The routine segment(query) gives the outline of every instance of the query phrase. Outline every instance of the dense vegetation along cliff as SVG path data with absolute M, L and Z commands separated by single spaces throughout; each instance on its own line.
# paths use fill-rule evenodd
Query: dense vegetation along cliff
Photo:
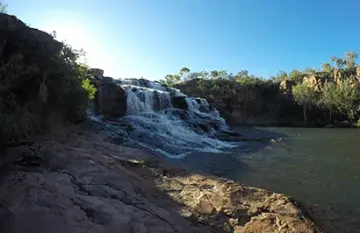
M 230 74 L 225 71 L 197 72 L 192 72 L 187 68 L 182 68 L 179 74 L 167 75 L 163 82 L 174 86 L 189 95 L 204 97 L 220 111 L 228 121 L 237 124 L 264 125 L 314 125 L 321 126 L 341 123 L 345 121 L 349 123 L 357 123 L 359 116 L 360 92 L 359 86 L 360 76 L 360 68 L 355 64 L 357 53 L 349 52 L 342 58 L 333 57 L 334 66 L 324 62 L 322 71 L 308 69 L 303 71 L 293 70 L 289 75 L 281 71 L 277 77 L 272 77 L 268 80 L 253 75 L 249 75 L 247 71 L 242 71 L 236 74 Z
M 44 32 L 29 27 L 15 17 L 0 13 L 0 120 L 1 124 L 0 129 L 0 141 L 17 141 L 28 138 L 32 134 L 41 132 L 56 131 L 58 126 L 60 129 L 62 124 L 72 123 L 85 119 L 88 100 L 88 95 L 86 91 L 82 86 L 85 77 L 82 73 L 82 67 L 77 60 L 81 54 L 67 45 L 57 41 L 50 35 Z
M 154 119 L 156 126 L 161 124 L 163 114 L 172 114 L 174 121 L 194 143 L 226 145 L 214 138 L 216 133 L 226 129 L 226 125 L 214 108 L 207 104 L 206 100 L 186 97 L 177 91 L 146 80 L 136 80 L 137 86 L 121 85 L 111 78 L 102 77 L 102 70 L 91 70 L 97 77 L 89 78 L 86 66 L 77 63 L 78 53 L 45 33 L 27 26 L 15 17 L 0 13 L 0 99 L 1 135 L 0 218 L 1 232 L 120 232 L 245 232 L 322 232 L 306 213 L 290 198 L 260 189 L 243 186 L 232 181 L 203 174 L 197 174 L 172 165 L 162 156 L 115 144 L 121 140 L 126 141 L 135 132 L 143 140 L 160 136 L 166 138 L 168 134 L 134 129 L 133 126 L 148 127 L 140 125 Z M 163 141 L 155 139 L 155 146 L 168 145 Z M 34 141 L 17 144 L 17 148 L 12 148 L 16 143 L 29 139 Z M 189 148 L 191 141 L 187 140 L 182 146 Z M 145 116 L 147 121 L 141 121 Z

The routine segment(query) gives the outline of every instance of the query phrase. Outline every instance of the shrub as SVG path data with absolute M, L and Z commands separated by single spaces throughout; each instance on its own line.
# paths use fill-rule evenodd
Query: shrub
M 89 99 L 94 99 L 95 97 L 96 91 L 97 91 L 96 87 L 92 84 L 91 85 L 91 81 L 87 78 L 86 78 L 82 80 L 82 87 L 88 94 Z

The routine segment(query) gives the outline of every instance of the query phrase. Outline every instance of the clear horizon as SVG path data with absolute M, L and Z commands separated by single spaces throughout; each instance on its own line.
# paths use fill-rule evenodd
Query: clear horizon
M 268 78 L 282 70 L 289 73 L 292 69 L 321 68 L 322 62 L 330 62 L 330 56 L 343 56 L 345 52 L 351 51 L 360 52 L 358 40 L 360 33 L 357 16 L 360 11 L 360 3 L 354 0 L 336 1 L 316 1 L 304 0 L 300 2 L 281 0 L 275 2 L 255 0 L 218 2 L 212 0 L 152 1 L 140 0 L 136 1 L 114 0 L 101 1 L 65 0 L 60 2 L 40 0 L 29 1 L 17 0 L 5 1 L 8 5 L 8 13 L 14 15 L 31 26 L 49 32 L 56 31 L 58 40 L 67 40 L 75 49 L 85 48 L 88 63 L 91 67 L 105 69 L 105 75 L 117 78 L 138 78 L 142 77 L 152 80 L 157 80 L 179 71 L 181 67 L 187 67 L 192 71 L 226 70 L 233 73 L 246 69 L 251 74 Z

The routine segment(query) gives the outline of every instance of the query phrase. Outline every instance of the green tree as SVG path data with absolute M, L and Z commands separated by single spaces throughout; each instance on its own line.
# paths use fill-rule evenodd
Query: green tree
M 281 81 L 288 79 L 288 76 L 286 72 L 284 71 L 279 71 L 277 75 L 277 79 Z
M 180 70 L 179 74 L 182 80 L 186 80 L 186 76 L 189 74 L 190 70 L 190 69 L 186 67 L 182 67 Z
M 292 91 L 294 98 L 297 103 L 303 107 L 304 124 L 307 125 L 307 112 L 310 107 L 316 103 L 316 94 L 313 88 L 309 87 L 307 84 L 303 83 L 296 84 L 298 85 L 293 86 Z
M 243 78 L 248 77 L 249 76 L 249 72 L 247 70 L 243 70 L 241 71 L 236 74 L 236 78 L 240 79 Z
M 326 62 L 322 64 L 322 70 L 327 73 L 331 74 L 333 71 L 333 67 L 328 63 Z
M 199 78 L 204 79 L 209 79 L 210 77 L 210 76 L 209 72 L 205 71 L 201 71 L 200 73 L 199 71 Z
M 227 76 L 227 71 L 225 70 L 220 70 L 222 71 L 218 71 L 218 78 L 223 79 L 227 79 L 228 75 Z
M 345 64 L 346 64 L 346 60 L 345 62 L 342 58 L 340 58 L 333 56 L 332 58 L 331 56 L 331 61 L 336 65 L 338 69 L 343 69 Z
M 358 54 L 354 52 L 350 51 L 345 54 L 345 59 L 344 63 L 346 64 L 346 68 L 350 69 L 351 68 L 355 67 L 356 63 L 356 59 L 358 58 Z
M 0 13 L 7 13 L 7 7 L 8 5 L 1 1 L 0 2 Z
M 313 68 L 305 68 L 303 71 L 303 73 L 310 74 L 310 75 L 318 73 L 317 72 L 317 70 Z
M 169 74 L 165 76 L 165 81 L 166 85 L 170 87 L 179 82 L 180 82 L 181 78 L 180 76 L 176 74 L 172 75 Z
M 331 125 L 332 121 L 332 116 L 334 112 L 337 108 L 337 89 L 338 91 L 336 84 L 331 82 L 327 82 L 324 86 L 324 87 L 321 94 L 319 102 L 320 106 L 323 106 L 329 110 L 329 122 Z
M 360 93 L 358 85 L 354 86 L 352 85 L 350 80 L 347 79 L 342 81 L 336 90 L 336 99 L 335 97 L 336 105 L 337 109 L 341 112 L 345 114 L 352 120 L 354 120 L 355 114 L 356 111 L 359 106 L 360 102 Z
M 303 76 L 302 72 L 301 72 L 298 70 L 295 69 L 293 70 L 289 73 L 289 78 L 294 81 L 298 83 L 302 82 Z
M 88 94 L 89 99 L 94 99 L 95 97 L 95 95 L 97 90 L 96 88 L 91 82 L 88 78 L 84 78 L 86 79 L 83 79 L 81 85 L 82 87 Z
M 219 75 L 218 71 L 216 70 L 214 70 L 210 72 L 211 78 L 216 79 Z

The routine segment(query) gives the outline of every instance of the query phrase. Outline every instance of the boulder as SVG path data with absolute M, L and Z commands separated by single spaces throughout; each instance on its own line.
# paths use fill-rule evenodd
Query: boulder
M 334 69 L 334 75 L 333 73 L 334 80 L 337 85 L 340 85 L 342 80 L 344 79 L 344 75 L 342 70 L 340 69 Z
M 345 70 L 337 69 L 334 70 L 334 82 L 339 86 L 341 86 L 343 81 L 347 79 L 348 80 L 349 80 L 351 87 L 356 87 L 359 85 L 360 77 L 360 67 L 355 67 L 357 68 Z
M 360 66 L 356 67 L 356 76 L 359 81 L 360 79 Z
M 98 112 L 106 117 L 111 118 L 118 118 L 126 115 L 127 106 L 126 99 L 126 93 L 124 89 L 109 79 L 101 79 L 99 85 L 96 97 Z
M 188 110 L 188 105 L 186 101 L 186 97 L 184 96 L 175 96 L 171 97 L 172 104 L 174 108 L 185 110 Z
M 308 77 L 304 77 L 303 82 L 304 83 L 308 85 L 310 87 L 315 88 L 313 89 L 317 92 L 321 92 L 327 80 L 325 79 L 327 78 L 316 76 L 317 75 L 312 75 Z
M 104 75 L 104 70 L 97 68 L 91 68 L 89 71 L 91 75 L 95 76 L 96 77 L 103 77 Z
M 287 80 L 282 80 L 280 84 L 280 88 L 283 92 L 287 93 L 291 93 L 292 89 L 292 88 L 296 83 L 296 82 L 292 80 L 286 79 Z

